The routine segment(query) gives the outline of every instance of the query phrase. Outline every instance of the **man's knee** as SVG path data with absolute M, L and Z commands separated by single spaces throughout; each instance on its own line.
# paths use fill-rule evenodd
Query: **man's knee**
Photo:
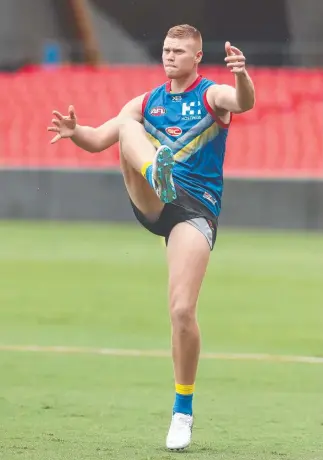
M 138 130 L 142 129 L 142 125 L 137 121 L 133 119 L 128 117 L 125 117 L 120 120 L 119 129 L 119 139 L 121 143 L 132 133 L 134 129 Z
M 183 300 L 172 298 L 170 305 L 170 314 L 172 325 L 178 330 L 182 331 L 183 333 L 191 328 L 192 324 L 196 324 L 196 305 L 191 302 Z
M 119 136 L 120 148 L 122 145 L 122 141 L 124 141 L 124 139 L 127 133 L 131 120 L 126 118 L 121 121 L 120 120 L 119 129 Z M 120 150 L 122 150 L 121 148 Z

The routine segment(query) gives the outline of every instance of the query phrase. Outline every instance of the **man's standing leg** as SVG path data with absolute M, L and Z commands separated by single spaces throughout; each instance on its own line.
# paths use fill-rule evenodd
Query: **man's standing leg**
M 184 222 L 175 226 L 170 235 L 167 248 L 167 254 L 169 270 L 169 302 L 172 331 L 172 351 L 174 367 L 175 387 L 175 398 L 172 421 L 167 438 L 166 444 L 169 449 L 182 449 L 190 445 L 193 420 L 192 402 L 200 350 L 200 334 L 196 314 L 197 301 L 210 256 L 210 247 L 204 235 L 189 223 Z

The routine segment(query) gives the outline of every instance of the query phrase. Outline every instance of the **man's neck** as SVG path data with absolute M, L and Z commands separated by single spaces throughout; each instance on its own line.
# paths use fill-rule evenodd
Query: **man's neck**
M 173 79 L 171 82 L 171 92 L 174 93 L 182 93 L 194 83 L 198 77 L 199 76 L 197 72 L 195 72 L 195 73 L 183 78 L 177 79 Z

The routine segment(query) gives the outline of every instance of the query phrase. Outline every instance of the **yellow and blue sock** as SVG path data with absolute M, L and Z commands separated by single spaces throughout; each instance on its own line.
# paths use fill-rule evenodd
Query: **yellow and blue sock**
M 141 173 L 143 176 L 148 182 L 152 188 L 154 188 L 152 174 L 152 164 L 151 162 L 147 162 L 142 166 L 141 171 Z
M 176 384 L 175 387 L 176 394 L 175 395 L 175 400 L 173 408 L 173 413 L 180 413 L 188 415 L 192 415 L 193 411 L 192 410 L 193 395 L 195 386 L 194 384 L 188 385 Z

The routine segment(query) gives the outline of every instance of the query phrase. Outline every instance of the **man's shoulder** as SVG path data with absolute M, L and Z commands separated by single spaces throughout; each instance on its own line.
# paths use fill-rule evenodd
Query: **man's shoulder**
M 155 94 L 160 92 L 168 90 L 167 89 L 167 83 L 169 82 L 165 82 L 161 84 L 152 88 L 146 92 L 146 96 L 147 94 L 150 95 Z

